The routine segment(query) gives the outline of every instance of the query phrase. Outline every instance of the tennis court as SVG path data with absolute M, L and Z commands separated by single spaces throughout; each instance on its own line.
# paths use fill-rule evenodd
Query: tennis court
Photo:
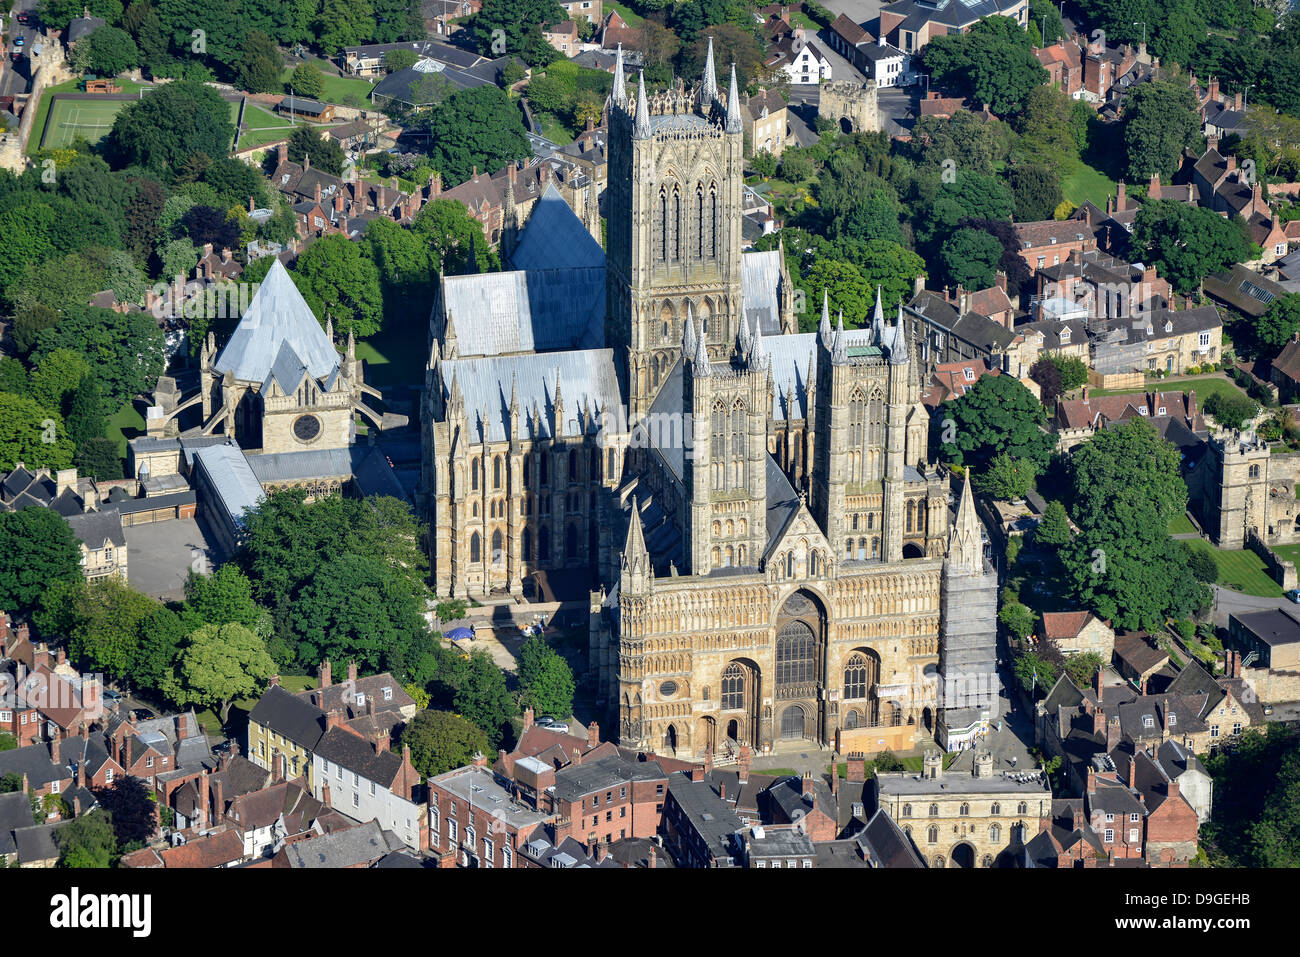
M 91 143 L 96 143 L 111 130 L 116 115 L 125 103 L 132 101 L 134 97 L 114 97 L 76 98 L 58 94 L 52 100 L 41 139 L 41 148 L 63 148 L 81 137 Z

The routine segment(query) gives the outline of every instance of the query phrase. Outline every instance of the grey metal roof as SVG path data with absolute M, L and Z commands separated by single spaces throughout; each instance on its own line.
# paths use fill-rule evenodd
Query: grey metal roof
M 679 481 L 683 478 L 685 457 L 684 442 L 685 433 L 683 383 L 683 362 L 678 358 L 651 406 L 651 419 L 648 425 L 650 443 L 659 453 Z
M 236 445 L 222 445 L 195 450 L 194 461 L 205 472 L 222 508 L 233 522 L 242 522 L 245 511 L 256 507 L 264 498 L 262 488 L 242 451 Z
M 375 820 L 357 827 L 288 845 L 284 849 L 291 868 L 340 868 L 372 863 L 379 860 L 392 851 L 399 850 L 405 845 L 393 832 L 383 830 Z
M 769 356 L 774 394 L 772 416 L 777 421 L 806 418 L 808 413 L 808 375 L 816 375 L 816 333 L 768 336 L 765 329 L 763 345 Z M 793 392 L 793 398 L 787 396 L 788 391 Z
M 308 478 L 333 477 L 346 478 L 351 476 L 353 469 L 352 448 L 324 449 L 250 455 L 246 457 L 253 474 L 259 483 L 289 482 Z
M 769 454 L 766 465 L 766 492 L 767 496 L 766 515 L 767 540 L 764 557 L 766 558 L 791 519 L 797 512 L 800 506 L 800 501 L 787 477 L 774 458 Z
M 329 339 L 282 264 L 275 260 L 226 346 L 213 366 L 220 373 L 233 372 L 236 380 L 263 383 L 280 355 L 282 344 L 288 343 L 313 377 L 323 379 L 338 367 L 339 357 Z
M 471 765 L 453 770 L 431 779 L 432 783 L 463 800 L 472 803 L 476 811 L 484 811 L 521 834 L 546 820 L 546 816 L 516 801 L 509 790 L 503 787 L 491 770 Z
M 521 418 L 519 436 L 526 439 L 550 437 L 555 393 L 558 379 L 565 421 L 561 431 L 568 437 L 583 434 L 578 415 L 589 408 L 594 420 L 591 432 L 606 413 L 615 417 L 620 411 L 621 398 L 611 349 L 596 349 L 530 355 L 494 356 L 442 361 L 440 369 L 446 395 L 454 376 L 459 385 L 474 439 L 495 442 L 506 441 L 512 388 L 517 396 Z M 533 432 L 532 413 L 535 407 L 538 413 L 537 432 Z
M 605 255 L 599 244 L 591 235 L 556 188 L 552 180 L 533 208 L 517 247 L 511 257 L 512 266 L 521 270 L 533 270 L 605 267 Z
M 568 349 L 603 348 L 606 298 L 604 261 L 599 265 L 571 268 L 505 272 L 447 277 L 443 289 L 443 311 L 455 327 L 458 355 L 475 356 Z
M 650 114 L 649 123 L 652 130 L 656 132 L 687 132 L 715 128 L 709 119 L 694 113 L 673 113 L 668 114 Z
M 764 252 L 746 252 L 741 257 L 742 273 L 741 277 L 742 297 L 745 319 L 752 325 L 755 318 L 760 322 L 763 334 L 767 336 L 779 336 L 781 332 L 778 293 L 781 281 L 781 254 L 778 249 Z
M 269 394 L 271 383 L 277 383 L 282 393 L 292 394 L 302 380 L 306 372 L 306 365 L 298 356 L 290 342 L 285 341 L 280 344 L 278 353 L 267 374 L 262 386 L 263 395 Z

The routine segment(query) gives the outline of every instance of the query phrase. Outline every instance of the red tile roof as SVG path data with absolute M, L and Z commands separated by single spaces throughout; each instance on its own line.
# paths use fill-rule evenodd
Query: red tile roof
M 232 829 L 217 834 L 193 840 L 181 846 L 167 849 L 160 852 L 166 868 L 213 868 L 238 861 L 244 856 L 243 842 L 239 832 Z
M 1043 614 L 1043 631 L 1046 638 L 1055 639 L 1073 638 L 1077 636 L 1093 617 L 1089 611 L 1074 611 L 1072 612 L 1059 612 L 1053 613 L 1047 612 Z

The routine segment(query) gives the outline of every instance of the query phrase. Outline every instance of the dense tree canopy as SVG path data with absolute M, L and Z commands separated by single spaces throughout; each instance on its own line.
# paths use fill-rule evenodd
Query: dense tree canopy
M 1180 166 L 1184 148 L 1199 149 L 1203 145 L 1197 99 L 1185 82 L 1169 81 L 1138 84 L 1128 92 L 1124 110 L 1124 138 L 1128 153 L 1128 173 L 1131 181 L 1142 182 L 1157 174 L 1168 180 Z
M 924 62 L 936 86 L 949 87 L 970 93 L 977 103 L 988 106 L 994 114 L 1003 115 L 1018 110 L 1030 92 L 1047 81 L 1047 73 L 1035 57 L 1026 30 L 1012 18 L 992 15 L 981 20 L 966 32 L 935 36 L 924 50 Z
M 531 156 L 531 148 L 525 134 L 521 113 L 502 91 L 494 87 L 481 87 L 456 91 L 428 112 L 427 122 L 430 156 L 436 168 L 442 173 L 444 186 L 448 188 L 469 179 L 475 168 L 482 174 L 490 174 L 502 168 L 505 164 Z
M 119 166 L 139 165 L 155 171 L 178 168 L 195 153 L 203 153 L 211 157 L 224 156 L 230 149 L 234 134 L 229 107 L 216 90 L 200 83 L 184 80 L 161 86 L 144 98 L 127 104 L 117 115 L 107 140 L 107 150 Z M 201 16 L 193 22 L 203 22 Z
M 1236 263 L 1248 261 L 1258 253 L 1258 247 L 1251 242 L 1244 223 L 1238 218 L 1227 219 L 1211 210 L 1170 200 L 1143 203 L 1135 219 L 1132 243 L 1144 262 L 1156 264 L 1179 292 L 1187 293 L 1195 290 L 1206 275 L 1226 270 Z
M 1000 452 L 1031 461 L 1040 470 L 1046 467 L 1055 444 L 1052 436 L 1043 430 L 1047 417 L 1043 406 L 1024 385 L 1011 376 L 986 376 L 981 377 L 964 395 L 943 405 L 934 418 L 938 432 L 940 454 L 944 460 L 980 471 Z M 945 420 L 952 420 L 951 428 Z
M 0 607 L 12 613 L 31 608 L 51 582 L 59 580 L 77 580 L 80 576 L 80 546 L 66 521 L 53 509 L 30 507 L 16 511 L 0 513 Z
M 470 763 L 476 753 L 485 753 L 490 750 L 487 735 L 462 716 L 447 711 L 427 710 L 418 713 L 406 726 L 401 738 L 402 745 L 411 749 L 412 764 L 423 777 L 434 776 Z

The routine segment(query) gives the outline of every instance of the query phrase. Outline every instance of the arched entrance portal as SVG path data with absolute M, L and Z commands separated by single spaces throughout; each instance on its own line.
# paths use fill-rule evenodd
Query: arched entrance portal
M 854 131 L 852 121 L 847 117 L 842 117 L 839 122 L 842 133 L 846 135 L 852 135 Z
M 955 868 L 975 868 L 975 849 L 969 843 L 963 842 L 953 848 L 951 856 L 951 866 Z
M 676 753 L 678 740 L 675 726 L 669 725 L 666 730 L 664 736 L 664 746 L 667 751 L 672 754 Z
M 770 733 L 779 740 L 813 739 L 821 742 L 825 723 L 825 704 L 820 693 L 824 669 L 827 630 L 825 610 L 820 600 L 811 592 L 801 589 L 788 596 L 778 613 L 775 647 L 775 675 L 773 681 L 773 717 L 775 726 Z
M 736 659 L 727 663 L 721 674 L 720 688 L 721 720 L 725 722 L 727 740 L 734 745 L 745 744 L 752 745 L 759 740 L 759 707 L 761 700 L 761 674 L 757 665 L 749 659 Z
M 782 712 L 781 717 L 780 735 L 782 739 L 787 740 L 801 739 L 805 737 L 805 716 L 804 709 L 798 705 L 791 705 Z
M 914 543 L 908 543 L 903 546 L 902 555 L 903 560 L 909 559 L 922 558 L 926 557 L 923 549 L 918 545 Z

